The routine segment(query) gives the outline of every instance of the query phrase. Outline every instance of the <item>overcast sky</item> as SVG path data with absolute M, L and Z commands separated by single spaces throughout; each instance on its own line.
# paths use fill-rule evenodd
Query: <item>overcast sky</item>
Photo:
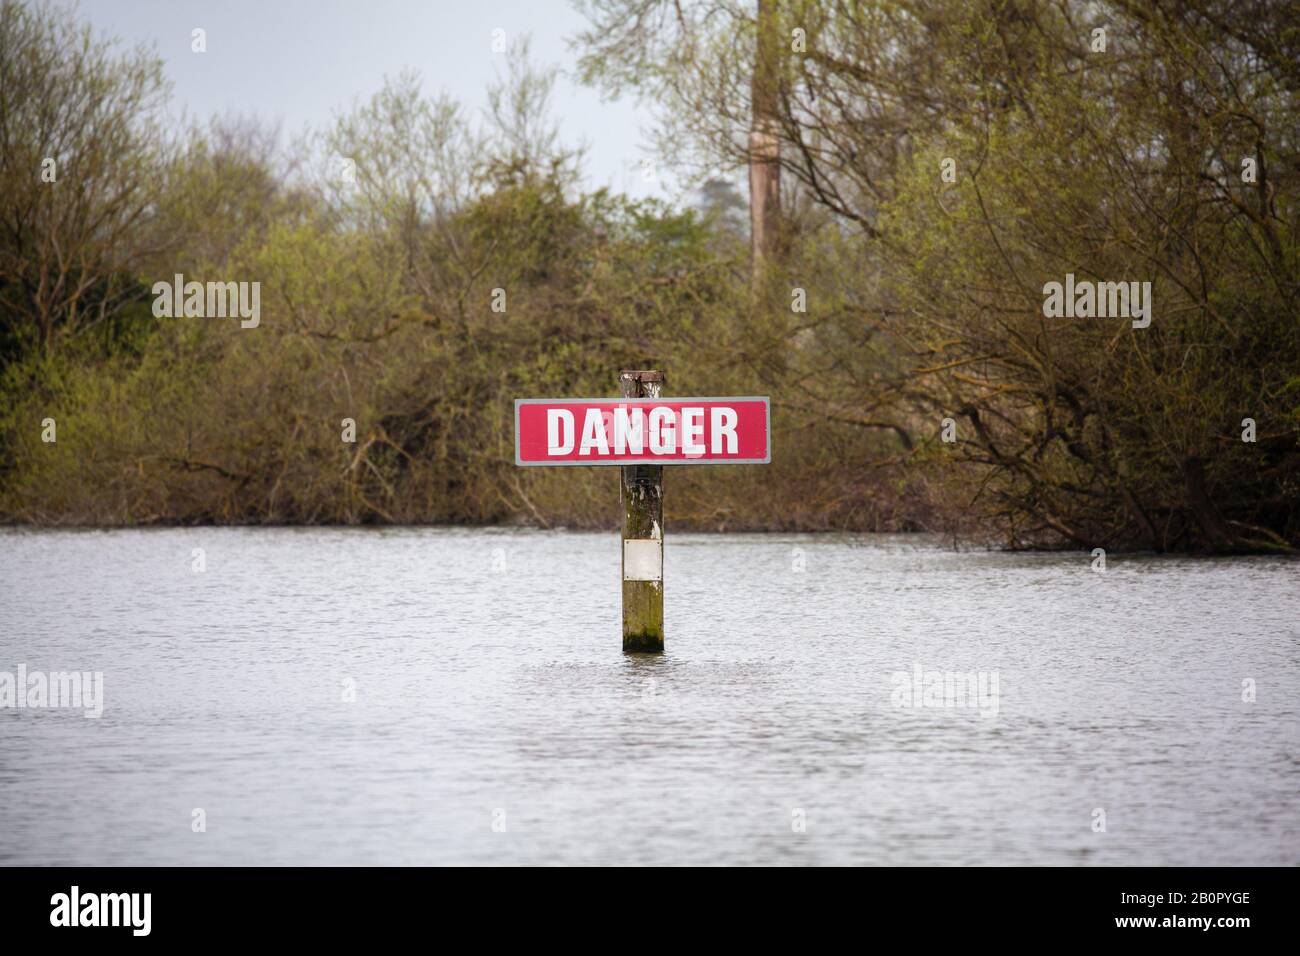
M 493 29 L 504 30 L 509 41 L 531 33 L 534 62 L 573 70 L 576 59 L 564 42 L 586 23 L 567 0 L 176 0 L 82 0 L 76 9 L 99 29 L 133 42 L 153 43 L 173 84 L 174 108 L 202 118 L 231 113 L 282 121 L 285 134 L 328 123 L 334 113 L 378 91 L 385 77 L 413 67 L 422 76 L 426 93 L 445 91 L 476 111 L 484 106 L 487 85 L 507 68 L 506 54 L 492 52 Z M 598 93 L 563 75 L 556 85 L 553 107 L 566 146 L 587 145 L 585 172 L 590 186 L 604 185 L 636 196 L 657 195 L 672 199 L 676 188 L 667 175 L 647 182 L 640 161 L 652 157 L 649 133 L 654 121 L 650 108 L 632 101 L 602 102 Z M 198 26 L 206 30 L 207 53 L 191 52 L 191 31 Z

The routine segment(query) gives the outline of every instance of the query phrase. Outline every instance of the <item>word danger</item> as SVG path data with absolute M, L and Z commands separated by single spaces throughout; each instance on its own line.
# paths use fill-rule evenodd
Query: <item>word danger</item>
M 770 461 L 768 400 L 764 398 L 715 399 L 516 400 L 516 462 L 521 465 L 721 463 L 765 463 Z

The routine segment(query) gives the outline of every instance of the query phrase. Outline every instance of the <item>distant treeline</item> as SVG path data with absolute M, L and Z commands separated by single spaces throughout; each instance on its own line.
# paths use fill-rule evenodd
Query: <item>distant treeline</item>
M 96 37 L 64 7 L 0 0 L 0 516 L 31 524 L 511 522 L 542 526 L 609 527 L 619 518 L 613 469 L 518 469 L 513 462 L 513 398 L 616 395 L 619 368 L 665 368 L 668 394 L 772 396 L 773 464 L 668 469 L 665 516 L 676 528 L 932 530 L 1005 546 L 1280 552 L 1300 548 L 1300 342 L 1297 189 L 1300 184 L 1300 28 L 1294 4 L 1281 2 L 911 2 L 594 0 L 584 4 L 592 29 L 578 40 L 583 77 L 611 92 L 638 92 L 659 104 L 669 156 L 703 185 L 688 209 L 587 190 L 547 111 L 555 75 L 517 48 L 482 120 L 404 74 L 327 128 L 289 139 L 248 120 L 171 129 L 160 61 Z M 738 191 L 704 170 L 747 168 L 781 200 L 754 218 Z M 213 283 L 222 316 L 177 314 L 188 282 Z

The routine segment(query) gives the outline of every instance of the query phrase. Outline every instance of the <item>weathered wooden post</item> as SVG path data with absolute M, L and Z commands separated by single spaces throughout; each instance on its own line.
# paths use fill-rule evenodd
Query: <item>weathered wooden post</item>
M 625 652 L 662 652 L 664 648 L 663 539 L 663 465 L 635 464 L 621 467 L 622 539 L 622 592 L 623 648 Z M 621 397 L 633 399 L 656 399 L 661 396 L 664 374 L 659 370 L 622 370 L 619 377 Z

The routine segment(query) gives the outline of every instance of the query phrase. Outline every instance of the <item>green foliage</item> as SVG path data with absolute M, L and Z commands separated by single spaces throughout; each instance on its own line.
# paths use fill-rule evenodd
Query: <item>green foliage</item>
M 1278 1 L 1170 0 L 1095 3 L 801 0 L 797 3 L 669 3 L 662 0 L 586 0 L 591 27 L 580 39 L 581 65 L 588 79 L 614 91 L 632 89 L 659 102 L 673 153 L 744 163 L 759 96 L 779 137 L 789 210 L 790 256 L 765 289 L 774 310 L 758 323 L 753 361 L 789 410 L 894 437 L 893 455 L 925 495 L 920 517 L 1020 546 L 1057 545 L 1219 550 L 1294 550 L 1300 542 L 1300 436 L 1288 387 L 1300 366 L 1296 240 L 1300 223 L 1295 4 Z M 1124 318 L 1051 318 L 1043 312 L 1045 285 L 1069 273 L 1085 281 L 1150 281 L 1155 305 L 1150 327 L 1135 330 Z M 813 306 L 803 321 L 776 318 L 782 289 L 806 288 Z M 939 440 L 944 418 L 957 423 L 957 442 Z M 1257 423 L 1257 442 L 1240 440 L 1246 417 Z M 799 29 L 807 40 L 802 51 L 785 41 Z M 1243 159 L 1253 163 L 1258 176 L 1243 180 Z
M 679 527 L 933 529 L 1024 546 L 1286 551 L 1300 546 L 1300 346 L 1294 11 L 1267 1 L 1236 17 L 1228 0 L 1147 3 L 851 3 L 811 0 L 775 5 L 766 38 L 750 4 L 591 0 L 579 67 L 591 81 L 657 98 L 676 158 L 744 163 L 754 85 L 777 86 L 785 197 L 780 256 L 754 281 L 738 202 L 719 180 L 706 183 L 701 213 L 579 188 L 578 156 L 562 148 L 546 111 L 554 75 L 517 60 L 482 123 L 405 73 L 311 141 L 284 150 L 274 134 L 249 124 L 217 124 L 164 144 L 150 127 L 157 68 L 148 58 L 81 53 L 49 16 L 0 0 L 0 69 L 5 77 L 80 76 L 122 94 L 104 103 L 134 184 L 124 192 L 37 193 L 30 177 L 35 155 L 4 156 L 2 209 L 76 210 L 21 221 L 0 242 L 0 514 L 33 522 L 499 522 L 607 527 L 617 519 L 616 478 L 610 469 L 517 469 L 513 463 L 512 402 L 516 397 L 612 395 L 620 367 L 666 368 L 668 394 L 771 394 L 774 408 L 774 464 L 765 468 L 692 467 L 669 471 L 668 519 Z M 1151 282 L 1152 324 L 1046 316 L 1043 286 L 1070 273 L 1087 280 Z M 152 285 L 179 272 L 189 281 L 259 281 L 262 321 L 152 317 Z M 76 135 L 80 82 L 62 82 L 44 112 L 0 107 L 14 142 L 62 120 Z M 80 243 L 90 267 L 64 271 L 76 296 L 34 294 L 32 278 L 67 239 Z M 119 183 L 120 167 L 97 160 L 74 173 L 88 183 Z M 99 211 L 114 239 L 65 227 Z M 780 52 L 756 80 L 754 47 Z M 1108 27 L 1108 52 L 1088 48 L 1095 25 Z M 58 421 L 58 443 L 40 441 L 44 418 Z M 85 195 L 126 197 L 125 203 L 86 206 Z M 1241 181 L 1242 158 L 1256 162 L 1257 181 Z M 807 37 L 802 53 L 785 41 L 797 26 Z M 1257 442 L 1241 441 L 1244 418 L 1256 422 Z M 940 440 L 943 420 L 955 422 L 957 442 Z

